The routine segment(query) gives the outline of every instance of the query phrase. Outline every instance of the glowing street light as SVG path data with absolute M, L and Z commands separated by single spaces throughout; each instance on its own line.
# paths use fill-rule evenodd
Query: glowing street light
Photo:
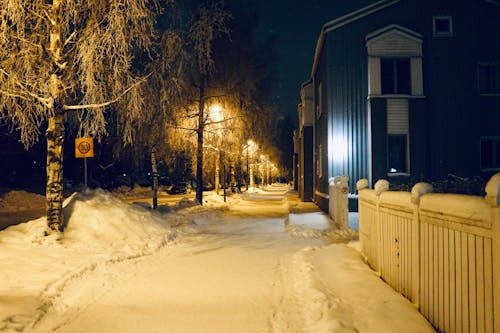
M 246 187 L 248 191 L 249 186 L 248 184 L 250 181 L 250 187 L 254 187 L 253 169 L 253 165 L 250 160 L 250 158 L 253 158 L 253 154 L 254 154 L 257 148 L 257 145 L 253 140 L 249 139 L 246 145 L 242 148 L 245 150 L 246 148 L 246 152 L 247 172 L 247 176 L 249 177 L 249 181 L 246 181 Z
M 210 119 L 214 122 L 219 122 L 223 121 L 224 117 L 223 118 L 222 108 L 219 104 L 215 104 L 209 107 L 209 115 Z
M 224 119 L 222 107 L 218 104 L 215 104 L 209 107 L 209 117 L 211 122 L 215 123 L 215 126 L 219 129 L 221 129 L 221 124 Z M 221 159 L 220 152 L 220 146 L 219 142 L 220 138 L 217 134 L 216 141 L 218 142 L 215 144 L 217 153 L 217 156 L 215 162 L 215 189 L 217 194 L 219 194 L 220 182 L 219 180 L 220 176 L 220 157 Z

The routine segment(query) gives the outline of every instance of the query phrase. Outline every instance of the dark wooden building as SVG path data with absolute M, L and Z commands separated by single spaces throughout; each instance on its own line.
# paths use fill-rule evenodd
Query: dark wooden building
M 357 179 L 368 178 L 372 184 L 382 178 L 397 181 L 423 180 L 430 181 L 440 179 L 450 174 L 465 177 L 477 175 L 487 177 L 500 169 L 500 39 L 497 35 L 500 30 L 500 1 L 493 0 L 437 1 L 405 0 L 384 0 L 371 2 L 358 0 L 352 2 L 356 9 L 325 24 L 319 36 L 312 71 L 314 119 L 313 124 L 313 151 L 314 199 L 325 211 L 328 206 L 328 179 L 338 175 L 348 175 L 350 179 L 350 192 L 355 195 L 354 186 Z
M 299 198 L 303 201 L 307 201 L 308 202 L 313 200 L 313 128 L 314 116 L 313 93 L 312 79 L 308 81 L 303 83 L 301 89 L 301 101 L 298 106 L 299 126 L 299 130 L 297 131 L 298 139 L 298 178 L 297 176 Z

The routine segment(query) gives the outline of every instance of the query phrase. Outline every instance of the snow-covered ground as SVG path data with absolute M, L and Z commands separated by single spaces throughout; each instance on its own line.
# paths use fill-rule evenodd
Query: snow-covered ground
M 67 228 L 62 236 L 44 236 L 45 217 L 0 230 L 0 332 L 401 332 L 433 332 L 432 328 L 410 303 L 380 280 L 360 259 L 355 231 L 339 231 L 332 228 L 330 220 L 312 204 L 300 202 L 284 188 L 276 187 L 229 196 L 225 204 L 221 196 L 206 194 L 203 208 L 185 199 L 156 213 L 137 205 L 128 204 L 106 192 L 98 190 L 76 195 L 66 201 Z

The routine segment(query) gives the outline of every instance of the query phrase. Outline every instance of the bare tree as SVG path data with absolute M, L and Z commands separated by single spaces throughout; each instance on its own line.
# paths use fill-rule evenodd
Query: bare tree
M 217 36 L 221 34 L 230 34 L 227 26 L 227 22 L 230 17 L 230 13 L 223 9 L 223 1 L 209 1 L 198 7 L 197 15 L 189 30 L 188 36 L 193 54 L 193 80 L 198 92 L 197 111 L 197 116 L 198 120 L 197 129 L 196 180 L 197 184 L 196 193 L 196 199 L 202 206 L 203 186 L 203 146 L 204 130 L 208 117 L 205 109 L 207 96 L 206 95 L 207 82 L 215 69 L 213 54 L 213 45 Z
M 27 148 L 39 138 L 41 126 L 48 121 L 47 136 L 47 182 L 46 186 L 48 231 L 63 231 L 62 198 L 64 127 L 63 119 L 68 112 L 74 113 L 80 124 L 80 135 L 98 136 L 106 134 L 105 109 L 113 103 L 117 114 L 124 141 L 131 142 L 134 134 L 133 125 L 141 121 L 144 116 L 143 97 L 135 88 L 144 80 L 134 73 L 134 60 L 150 49 L 154 35 L 155 18 L 160 9 L 157 0 L 88 0 L 84 1 L 70 0 L 1 0 L 0 5 L 0 110 L 2 119 L 8 119 L 21 134 L 21 140 Z
M 167 124 L 173 121 L 174 114 L 173 110 L 179 108 L 183 102 L 182 93 L 184 85 L 182 73 L 186 56 L 183 47 L 183 41 L 180 34 L 172 30 L 167 30 L 163 32 L 160 42 L 158 56 L 150 65 L 152 74 L 148 79 L 148 84 L 140 86 L 142 93 L 146 98 L 145 104 L 147 108 L 151 110 L 146 119 L 142 122 L 140 130 L 140 137 L 141 143 L 147 147 L 150 153 L 152 180 L 152 194 L 153 192 L 152 205 L 153 209 L 157 209 L 158 199 L 158 164 L 161 160 L 161 156 L 165 156 L 168 152 L 169 148 L 167 142 L 169 128 Z

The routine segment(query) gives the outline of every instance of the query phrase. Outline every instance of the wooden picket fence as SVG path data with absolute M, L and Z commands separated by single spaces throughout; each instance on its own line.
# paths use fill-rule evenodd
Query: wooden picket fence
M 359 194 L 359 232 L 362 252 L 370 266 L 380 274 L 381 278 L 416 305 L 421 312 L 439 332 L 500 332 L 500 199 L 498 194 L 500 187 L 500 172 L 491 178 L 486 187 L 486 197 L 481 197 L 451 194 L 433 194 L 431 185 L 422 182 L 414 186 L 411 193 L 389 191 L 389 182 L 382 180 L 377 182 L 374 189 L 368 189 L 368 180 L 358 181 L 357 187 Z

